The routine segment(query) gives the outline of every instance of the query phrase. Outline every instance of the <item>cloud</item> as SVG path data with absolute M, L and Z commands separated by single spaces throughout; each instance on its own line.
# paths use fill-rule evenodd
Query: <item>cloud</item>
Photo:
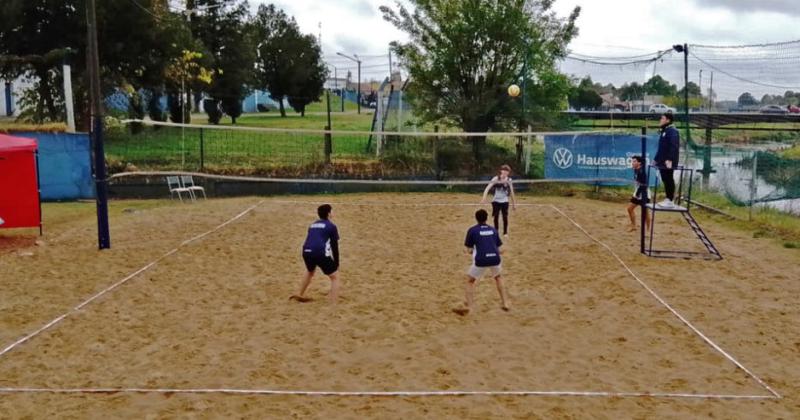
M 348 1 L 344 1 L 339 3 L 339 7 L 344 7 L 352 11 L 361 16 L 366 17 L 371 17 L 376 15 L 379 6 L 367 0 L 352 0 Z
M 699 0 L 695 0 L 696 5 L 701 8 L 709 8 L 726 9 L 738 13 L 767 12 L 776 13 L 785 15 L 796 16 L 800 15 L 800 4 L 795 0 Z
M 366 51 L 370 51 L 369 45 L 361 38 L 355 36 L 344 34 L 346 35 L 338 35 L 335 39 L 335 44 L 339 47 L 337 50 L 349 52 L 362 53 Z

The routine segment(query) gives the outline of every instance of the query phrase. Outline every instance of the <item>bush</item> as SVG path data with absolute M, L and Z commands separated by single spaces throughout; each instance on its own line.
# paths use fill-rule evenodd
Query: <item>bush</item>
M 242 107 L 242 101 L 238 98 L 226 98 L 221 101 L 221 107 L 225 114 L 229 115 L 232 119 L 232 123 L 235 124 L 238 117 L 241 116 L 243 110 Z
M 166 116 L 164 111 L 161 106 L 160 100 L 161 96 L 161 91 L 155 91 L 150 94 L 147 108 L 148 114 L 151 120 L 161 122 L 166 121 Z
M 263 104 L 259 103 L 258 105 L 257 103 L 257 108 L 258 112 L 268 112 L 276 110 L 274 109 L 276 108 L 272 106 L 267 104 Z
M 127 116 L 131 119 L 140 120 L 144 118 L 145 112 L 145 106 L 141 93 L 134 90 L 129 99 Z M 140 123 L 130 123 L 129 127 L 132 134 L 139 134 L 143 129 L 143 125 Z
M 211 99 L 205 99 L 203 102 L 204 109 L 208 116 L 208 122 L 211 124 L 218 125 L 223 115 L 220 110 L 218 101 Z
M 179 93 L 172 93 L 168 95 L 168 100 L 169 116 L 171 121 L 177 123 L 189 123 L 191 120 L 191 116 L 189 111 L 184 112 L 184 107 L 181 103 L 181 98 Z

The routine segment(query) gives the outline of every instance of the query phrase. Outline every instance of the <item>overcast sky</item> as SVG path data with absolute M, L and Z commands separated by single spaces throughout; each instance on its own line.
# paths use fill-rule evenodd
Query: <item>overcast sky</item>
M 578 23 L 580 34 L 569 46 L 574 52 L 596 56 L 625 56 L 666 49 L 676 43 L 727 45 L 766 43 L 800 39 L 800 0 L 555 0 L 554 10 L 560 15 L 566 17 L 576 5 L 582 8 Z M 275 0 L 275 4 L 294 17 L 304 32 L 322 35 L 323 50 L 327 60 L 343 72 L 355 65 L 336 55 L 337 52 L 356 53 L 364 57 L 363 77 L 383 78 L 388 72 L 388 43 L 394 40 L 405 40 L 404 35 L 383 19 L 379 10 L 380 5 L 394 5 L 395 0 Z M 265 0 L 251 0 L 251 4 L 270 3 Z
M 678 42 L 705 44 L 728 44 L 759 43 L 800 39 L 800 1 L 792 0 L 556 0 L 554 9 L 564 17 L 576 6 L 581 6 L 582 10 L 578 23 L 580 34 L 572 46 L 576 51 L 596 55 L 618 55 L 638 49 L 649 51 L 660 49 Z M 393 5 L 395 0 L 344 0 L 332 1 L 310 0 L 278 0 L 273 2 L 296 18 L 303 31 L 318 34 L 321 22 L 323 42 L 326 54 L 334 54 L 338 51 L 348 51 L 365 54 L 380 54 L 385 52 L 390 41 L 403 38 L 403 34 L 381 18 L 380 5 Z M 263 0 L 251 0 L 256 4 L 270 2 Z

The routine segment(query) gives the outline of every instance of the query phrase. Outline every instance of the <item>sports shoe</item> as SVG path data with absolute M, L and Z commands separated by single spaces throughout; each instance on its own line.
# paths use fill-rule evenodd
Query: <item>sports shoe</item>
M 674 203 L 669 199 L 664 199 L 663 201 L 659 202 L 656 206 L 659 208 L 667 209 L 671 209 L 676 207 Z

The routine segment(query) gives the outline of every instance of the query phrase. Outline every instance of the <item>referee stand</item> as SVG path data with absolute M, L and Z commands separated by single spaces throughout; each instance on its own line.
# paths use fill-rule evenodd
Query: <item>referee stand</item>
M 659 184 L 660 179 L 651 171 L 655 169 L 658 173 L 659 166 L 649 164 L 647 170 L 647 185 L 650 185 L 651 176 L 655 176 L 654 194 L 650 200 L 643 200 L 641 208 L 641 218 L 640 247 L 641 253 L 650 257 L 665 258 L 681 258 L 686 259 L 699 258 L 709 260 L 722 260 L 721 254 L 698 223 L 691 213 L 691 193 L 692 195 L 694 169 L 679 165 L 674 168 L 673 176 L 677 175 L 676 183 L 678 187 L 674 207 L 662 207 L 658 205 Z M 691 251 L 658 249 L 654 248 L 654 243 L 656 223 L 656 217 L 659 212 L 680 214 L 707 250 L 707 252 L 695 252 Z M 645 226 L 645 215 L 647 211 L 651 211 L 651 228 L 648 235 Z M 642 156 L 646 156 L 646 128 L 642 128 Z M 685 192 L 684 187 L 688 183 Z

